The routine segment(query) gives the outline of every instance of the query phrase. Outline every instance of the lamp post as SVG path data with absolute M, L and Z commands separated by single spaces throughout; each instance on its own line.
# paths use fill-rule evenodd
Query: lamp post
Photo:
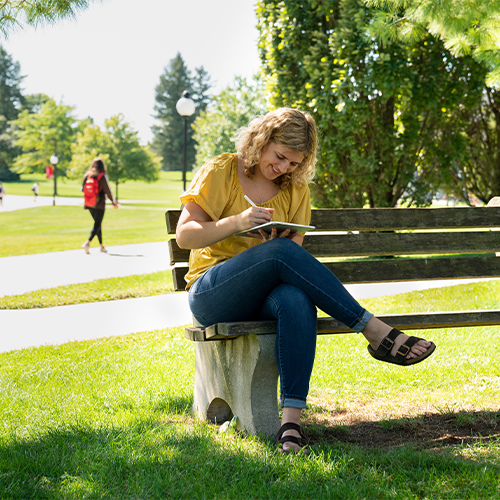
M 54 167 L 53 172 L 54 185 L 53 198 L 53 206 L 57 205 L 56 204 L 57 186 L 56 176 L 57 166 L 59 160 L 55 153 L 50 158 L 50 162 L 53 166 Z
M 187 122 L 189 117 L 194 113 L 195 109 L 195 105 L 194 101 L 190 97 L 189 91 L 184 91 L 181 98 L 177 101 L 176 108 L 177 112 L 184 118 L 184 154 L 183 177 L 183 191 L 187 190 L 186 189 L 186 181 L 187 159 Z

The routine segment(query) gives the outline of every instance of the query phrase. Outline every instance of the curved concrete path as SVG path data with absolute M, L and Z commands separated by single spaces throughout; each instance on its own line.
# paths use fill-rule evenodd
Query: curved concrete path
M 13 211 L 23 209 L 40 207 L 41 206 L 53 206 L 53 197 L 49 196 L 38 196 L 35 202 L 34 196 L 16 195 L 12 195 L 6 194 L 3 199 L 3 203 L 0 206 L 0 213 L 3 212 Z M 83 207 L 83 197 L 63 197 L 57 196 L 55 201 L 57 206 L 79 206 Z M 151 201 L 139 200 L 120 200 L 120 202 L 127 203 L 151 203 Z M 6 185 L 6 189 L 8 189 L 8 185 Z M 108 199 L 106 203 L 110 203 Z
M 0 352 L 39 346 L 47 344 L 60 344 L 71 341 L 93 339 L 190 324 L 191 319 L 186 292 L 179 292 L 151 297 L 29 310 L 0 310 Z M 77 250 L 25 256 L 0 258 L 0 295 L 20 294 L 37 289 L 90 281 L 96 279 L 152 272 L 168 269 L 167 243 L 161 242 L 109 247 L 110 254 L 99 254 L 95 249 L 91 255 L 86 255 L 83 250 Z M 424 282 L 397 283 L 347 286 L 352 295 L 358 299 L 404 292 L 466 282 L 456 280 L 442 283 Z
M 50 344 L 59 344 L 76 340 L 85 340 L 126 334 L 188 324 L 191 320 L 186 292 L 151 297 L 39 309 L 23 310 L 0 310 L 0 352 Z M 156 272 L 168 269 L 168 248 L 165 242 L 108 247 L 109 254 L 101 254 L 97 248 L 91 250 L 91 255 L 86 255 L 83 249 L 43 254 L 0 258 L 0 296 L 20 294 L 35 290 L 76 283 L 83 283 L 98 279 Z
M 0 310 L 0 352 L 38 346 L 46 344 L 59 344 L 76 340 L 85 340 L 189 324 L 191 319 L 186 292 L 151 297 L 31 310 Z M 76 283 L 83 283 L 98 279 L 148 273 L 169 269 L 168 248 L 165 242 L 108 247 L 108 254 L 100 254 L 97 247 L 91 248 L 91 255 L 86 255 L 82 249 L 43 254 L 0 258 L 0 296 L 19 294 L 40 289 Z M 346 286 L 352 295 L 358 299 L 451 285 L 480 280 L 451 280 L 444 282 L 413 282 Z M 32 196 L 6 195 L 1 212 L 52 204 L 52 197 L 38 197 L 36 205 Z M 81 198 L 58 198 L 56 204 L 81 205 Z

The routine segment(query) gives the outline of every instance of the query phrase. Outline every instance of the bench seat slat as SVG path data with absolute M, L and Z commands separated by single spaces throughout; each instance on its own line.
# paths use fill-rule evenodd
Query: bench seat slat
M 500 310 L 482 310 L 478 311 L 463 311 L 433 312 L 402 314 L 377 315 L 378 318 L 391 326 L 403 330 L 414 330 L 459 327 L 473 327 L 491 325 L 500 325 Z M 255 334 L 259 335 L 276 333 L 276 321 L 271 321 L 240 322 L 222 323 L 206 328 L 203 337 L 200 333 L 202 329 L 191 327 L 186 328 L 186 337 L 192 340 L 215 340 L 225 338 L 233 338 L 238 336 Z M 350 329 L 335 319 L 328 317 L 318 319 L 318 334 L 328 334 L 353 333 Z

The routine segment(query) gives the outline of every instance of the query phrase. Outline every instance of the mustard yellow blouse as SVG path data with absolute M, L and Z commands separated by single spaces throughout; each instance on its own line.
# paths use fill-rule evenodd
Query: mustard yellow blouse
M 199 205 L 214 221 L 238 214 L 249 208 L 249 203 L 244 198 L 244 193 L 238 177 L 238 163 L 237 154 L 223 154 L 210 160 L 200 168 L 187 190 L 180 198 L 182 203 L 193 202 Z M 205 248 L 191 250 L 189 262 L 189 270 L 185 278 L 187 282 L 186 290 L 207 270 L 211 267 L 224 261 L 262 242 L 257 238 L 231 236 L 225 239 Z M 275 209 L 273 213 L 273 220 L 309 225 L 311 218 L 310 196 L 309 187 L 305 184 L 299 187 L 290 185 L 286 190 L 280 190 L 276 196 L 259 206 Z

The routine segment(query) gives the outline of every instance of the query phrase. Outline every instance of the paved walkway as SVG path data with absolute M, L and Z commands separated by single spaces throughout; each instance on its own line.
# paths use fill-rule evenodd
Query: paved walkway
M 0 352 L 48 344 L 59 344 L 74 340 L 84 340 L 132 333 L 188 324 L 191 320 L 186 292 L 151 297 L 29 310 L 0 310 Z M 168 248 L 166 242 L 108 247 L 109 254 L 102 254 L 96 249 L 91 249 L 91 255 L 86 255 L 82 249 L 52 253 L 0 258 L 0 296 L 26 293 L 38 289 L 91 281 L 97 279 L 149 273 L 168 269 Z
M 53 206 L 53 197 L 49 196 L 38 196 L 35 202 L 34 196 L 14 195 L 10 195 L 6 194 L 3 199 L 3 203 L 0 207 L 0 213 L 5 212 L 29 208 L 35 208 L 41 206 Z M 56 196 L 56 206 L 79 206 L 83 207 L 83 197 L 62 197 Z M 151 203 L 151 201 L 143 200 L 120 200 L 118 201 L 125 203 Z M 106 203 L 110 203 L 108 199 Z
M 86 255 L 83 249 L 31 255 L 0 258 L 0 296 L 20 294 L 39 289 L 92 281 L 98 279 L 149 273 L 168 269 L 168 247 L 167 242 L 107 246 L 108 254 L 100 253 L 98 245 L 91 246 L 90 255 Z
M 3 203 L 0 207 L 0 213 L 10 211 L 29 208 L 35 208 L 39 206 L 49 206 L 53 205 L 53 197 L 43 196 L 38 196 L 36 202 L 35 201 L 34 196 L 12 195 L 6 194 L 3 199 Z M 83 206 L 83 198 L 78 198 L 62 197 L 56 196 L 56 205 L 63 206 Z
M 0 310 L 0 352 L 38 346 L 46 344 L 60 344 L 70 341 L 92 339 L 189 324 L 191 319 L 186 292 L 151 297 L 31 310 Z M 88 282 L 97 279 L 155 272 L 168 269 L 168 248 L 166 242 L 108 247 L 109 254 L 100 254 L 97 247 L 91 248 L 91 255 L 86 255 L 82 249 L 43 254 L 0 258 L 0 296 L 26 293 L 30 291 L 75 283 Z M 418 282 L 360 285 L 351 285 L 347 287 L 353 296 L 358 299 L 451 285 L 480 280 L 451 280 L 444 282 Z M 6 196 L 4 211 L 33 207 L 33 197 Z M 72 204 L 81 204 L 81 200 L 76 198 L 58 198 L 57 202 Z M 52 204 L 52 198 L 39 197 L 36 206 Z
M 0 310 L 0 352 L 38 346 L 46 344 L 60 344 L 71 341 L 92 339 L 126 334 L 188 324 L 191 320 L 186 292 L 151 297 L 29 310 Z M 91 255 L 86 255 L 83 250 L 75 250 L 26 256 L 0 258 L 0 295 L 20 294 L 37 289 L 90 281 L 96 279 L 152 272 L 168 269 L 168 251 L 166 242 L 109 247 L 110 254 L 100 254 L 95 249 Z M 359 299 L 461 283 L 465 282 L 456 280 L 442 283 L 419 282 L 363 285 L 351 285 L 347 287 L 353 296 Z

